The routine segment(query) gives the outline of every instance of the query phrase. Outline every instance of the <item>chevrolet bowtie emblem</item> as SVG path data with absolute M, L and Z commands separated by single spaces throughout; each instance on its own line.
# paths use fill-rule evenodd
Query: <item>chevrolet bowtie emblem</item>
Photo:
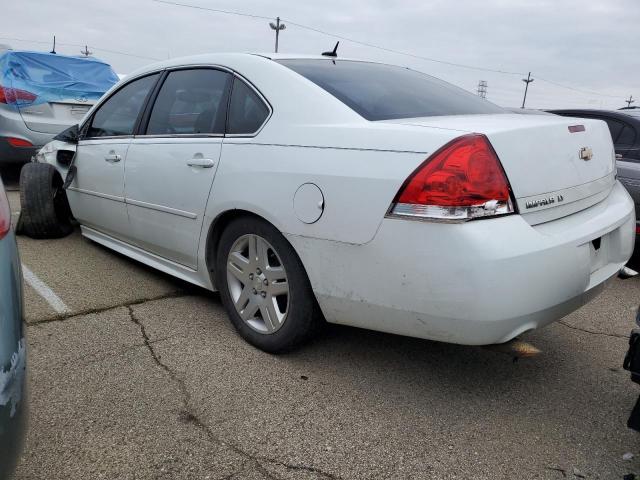
M 593 152 L 591 148 L 587 147 L 582 147 L 579 152 L 579 157 L 583 160 L 587 161 L 592 159 L 593 157 Z

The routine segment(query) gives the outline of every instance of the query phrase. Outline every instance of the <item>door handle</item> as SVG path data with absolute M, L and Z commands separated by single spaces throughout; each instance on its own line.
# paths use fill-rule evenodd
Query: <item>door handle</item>
M 121 161 L 121 156 L 117 154 L 111 153 L 104 157 L 105 161 L 112 163 L 116 163 Z
M 215 161 L 211 159 L 203 158 L 194 158 L 187 161 L 187 165 L 190 167 L 208 168 L 212 168 L 215 164 Z

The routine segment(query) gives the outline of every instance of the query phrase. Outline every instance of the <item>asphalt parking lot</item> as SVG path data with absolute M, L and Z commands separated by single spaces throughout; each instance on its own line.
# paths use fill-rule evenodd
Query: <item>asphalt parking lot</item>
M 571 478 L 622 479 L 625 474 L 640 473 L 640 436 L 626 428 L 626 420 L 640 390 L 620 367 L 640 297 L 640 279 L 615 280 L 597 300 L 552 326 L 525 336 L 543 352 L 538 357 L 514 362 L 509 356 L 480 348 L 457 346 L 341 327 L 329 327 L 315 342 L 289 355 L 273 356 L 254 349 L 234 334 L 217 296 L 150 269 L 88 241 L 76 233 L 64 239 L 41 241 L 20 237 L 18 241 L 27 279 L 25 303 L 29 351 L 30 424 L 24 455 L 15 474 L 15 479 L 381 479 L 556 479 Z M 13 212 L 20 211 L 15 172 L 5 173 Z M 632 461 L 622 459 L 624 453 L 634 453 Z

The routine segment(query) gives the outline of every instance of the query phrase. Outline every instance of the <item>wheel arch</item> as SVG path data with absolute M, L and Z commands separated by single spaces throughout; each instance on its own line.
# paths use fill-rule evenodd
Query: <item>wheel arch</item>
M 232 221 L 238 218 L 245 217 L 251 217 L 265 222 L 271 225 L 275 228 L 282 234 L 297 256 L 301 264 L 305 274 L 311 284 L 311 280 L 301 256 L 294 245 L 287 238 L 284 232 L 275 224 L 263 216 L 249 210 L 243 209 L 229 209 L 218 214 L 209 225 L 206 239 L 205 250 L 205 258 L 206 266 L 212 285 L 217 289 L 215 281 L 215 268 L 217 251 L 222 233 L 226 227 Z M 314 291 L 314 300 L 316 300 Z

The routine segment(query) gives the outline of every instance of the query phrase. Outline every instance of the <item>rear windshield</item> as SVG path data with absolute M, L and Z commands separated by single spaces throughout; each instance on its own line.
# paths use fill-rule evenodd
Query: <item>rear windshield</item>
M 277 61 L 310 80 L 337 98 L 367 120 L 381 120 L 450 115 L 506 113 L 503 109 L 489 102 L 459 88 L 430 76 L 406 68 L 382 64 L 355 61 L 294 59 Z

